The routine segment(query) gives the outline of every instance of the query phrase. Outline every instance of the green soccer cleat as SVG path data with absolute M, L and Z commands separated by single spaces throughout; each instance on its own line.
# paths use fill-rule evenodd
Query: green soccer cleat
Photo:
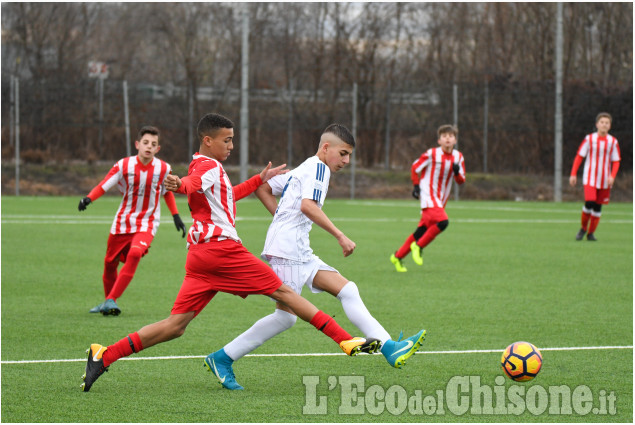
M 423 260 L 422 255 L 423 251 L 421 247 L 415 242 L 411 242 L 410 248 L 412 255 L 413 260 L 416 264 L 420 266 L 423 265 Z
M 215 375 L 223 387 L 230 390 L 243 390 L 244 388 L 239 384 L 236 381 L 232 366 L 233 360 L 225 353 L 224 349 L 221 349 L 207 356 L 204 361 L 204 366 Z
M 100 313 L 102 308 L 104 304 L 105 303 L 102 303 L 98 305 L 89 310 L 89 313 Z
M 88 355 L 87 363 L 84 375 L 82 376 L 83 382 L 80 387 L 84 392 L 88 392 L 94 383 L 102 374 L 108 370 L 108 367 L 104 367 L 103 362 L 103 355 L 107 348 L 99 344 L 93 343 L 87 351 Z
M 386 341 L 381 348 L 382 353 L 390 365 L 396 368 L 400 368 L 405 364 L 406 360 L 414 354 L 425 340 L 426 332 L 424 329 L 417 333 L 417 334 L 402 341 L 401 340 L 403 333 L 401 333 L 397 341 L 391 340 Z
M 407 268 L 404 266 L 403 265 L 401 259 L 397 258 L 393 253 L 390 258 L 390 260 L 393 264 L 394 265 L 397 272 L 407 272 Z
M 100 312 L 105 316 L 110 315 L 117 316 L 121 313 L 121 309 L 117 306 L 116 302 L 112 299 L 108 299 L 101 305 Z

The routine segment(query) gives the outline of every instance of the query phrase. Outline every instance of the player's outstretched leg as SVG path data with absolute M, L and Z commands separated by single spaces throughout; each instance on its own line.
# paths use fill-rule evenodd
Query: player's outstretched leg
M 102 357 L 107 348 L 99 344 L 93 343 L 87 351 L 88 357 L 85 373 L 82 377 L 84 381 L 80 387 L 84 392 L 88 392 L 93 384 L 104 372 L 108 370 L 108 367 L 104 367 L 104 363 Z
M 349 340 L 345 340 L 340 343 L 340 347 L 346 354 L 350 356 L 354 356 L 362 352 L 371 354 L 375 353 L 379 350 L 381 345 L 381 341 L 377 339 L 373 338 L 367 338 L 355 337 Z
M 390 260 L 395 267 L 396 271 L 399 272 L 407 272 L 407 268 L 403 265 L 401 259 L 396 257 L 393 253 L 390 258 Z
M 409 357 L 413 355 L 421 345 L 425 338 L 426 334 L 426 330 L 421 330 L 420 332 L 402 341 L 401 339 L 403 334 L 400 335 L 397 341 L 391 340 L 386 341 L 381 348 L 382 353 L 390 365 L 396 368 L 401 368 Z
M 413 260 L 416 264 L 420 266 L 423 265 L 422 251 L 423 251 L 421 247 L 416 243 L 418 242 L 412 242 L 410 246 L 411 251 Z
M 232 366 L 233 360 L 225 353 L 224 349 L 221 349 L 209 355 L 205 358 L 204 363 L 208 370 L 216 376 L 224 388 L 231 390 L 243 390 L 244 388 L 236 382 L 236 381 Z
M 111 315 L 118 316 L 121 312 L 120 308 L 117 306 L 116 302 L 112 299 L 106 299 L 106 300 L 101 306 L 100 312 L 105 316 L 107 315 Z

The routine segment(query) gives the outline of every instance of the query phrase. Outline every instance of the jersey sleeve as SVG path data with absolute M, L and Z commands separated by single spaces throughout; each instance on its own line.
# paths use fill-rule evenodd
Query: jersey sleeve
M 267 181 L 272 190 L 272 194 L 275 196 L 281 195 L 283 191 L 286 184 L 291 177 L 287 174 L 280 174 L 275 176 Z
M 187 194 L 193 193 L 199 190 L 203 190 L 204 191 L 212 186 L 220 178 L 220 169 L 214 161 L 209 161 L 202 163 L 193 170 L 191 174 L 182 178 L 181 179 L 181 186 L 177 189 L 176 193 Z
M 302 180 L 302 199 L 311 199 L 315 201 L 320 205 L 322 205 L 328 188 L 330 177 L 330 170 L 326 165 L 326 164 L 320 161 L 316 163 L 314 167 L 310 168 L 309 171 Z
M 430 149 L 424 153 L 415 161 L 413 163 L 411 167 L 411 177 L 413 184 L 417 185 L 420 181 L 420 177 L 423 170 L 428 164 L 430 161 Z
M 588 155 L 590 143 L 590 135 L 587 135 L 580 145 L 576 154 L 584 158 Z
M 92 202 L 100 197 L 111 188 L 115 186 L 122 177 L 121 168 L 121 161 L 119 161 L 113 165 L 109 172 L 96 187 L 94 187 L 88 195 Z
M 617 162 L 621 161 L 621 155 L 619 145 L 617 139 L 614 139 L 615 141 L 611 154 L 611 162 Z

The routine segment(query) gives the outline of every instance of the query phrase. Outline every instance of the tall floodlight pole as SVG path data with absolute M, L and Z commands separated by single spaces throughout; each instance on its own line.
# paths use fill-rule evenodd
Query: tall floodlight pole
M 127 80 L 124 80 L 123 83 L 124 110 L 125 135 L 126 153 L 127 157 L 131 156 L 130 126 L 129 117 L 128 92 Z
M 248 154 L 249 144 L 248 140 L 249 124 L 248 98 L 249 54 L 249 5 L 245 3 L 242 13 L 242 63 L 241 86 L 241 103 L 240 126 L 241 130 L 240 141 L 240 181 L 247 181 L 248 173 Z
M 358 87 L 356 81 L 353 85 L 352 100 L 352 134 L 355 140 L 356 139 L 357 125 L 357 97 Z M 355 188 L 356 166 L 356 159 L 355 150 L 353 150 L 353 154 L 351 156 L 351 170 L 350 193 L 350 199 L 355 199 Z
M 486 74 L 484 94 L 484 98 L 483 137 L 483 173 L 487 173 L 487 169 L 488 141 L 488 126 L 489 92 L 489 84 L 488 77 Z
M 456 128 L 458 128 L 458 86 L 455 82 L 453 85 L 453 123 Z M 459 187 L 455 180 L 453 184 L 454 186 L 455 200 L 458 201 L 459 199 Z M 458 149 L 458 139 L 455 148 Z
M 15 77 L 15 133 L 15 192 L 16 196 L 20 195 L 19 183 L 20 181 L 20 109 L 19 86 L 19 79 Z
M 554 179 L 554 202 L 562 202 L 562 142 L 563 136 L 562 132 L 563 128 L 562 105 L 563 85 L 563 3 L 558 1 L 557 6 L 556 50 L 556 77 L 555 110 L 555 126 Z

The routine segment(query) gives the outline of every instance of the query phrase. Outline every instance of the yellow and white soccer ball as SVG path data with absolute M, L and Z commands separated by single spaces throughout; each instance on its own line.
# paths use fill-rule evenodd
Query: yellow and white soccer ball
M 520 341 L 522 342 L 516 342 L 508 346 L 504 351 L 501 360 L 502 369 L 509 378 L 515 381 L 528 381 L 534 378 L 540 372 L 542 365 L 542 356 L 539 350 L 532 344 L 528 342 Z

